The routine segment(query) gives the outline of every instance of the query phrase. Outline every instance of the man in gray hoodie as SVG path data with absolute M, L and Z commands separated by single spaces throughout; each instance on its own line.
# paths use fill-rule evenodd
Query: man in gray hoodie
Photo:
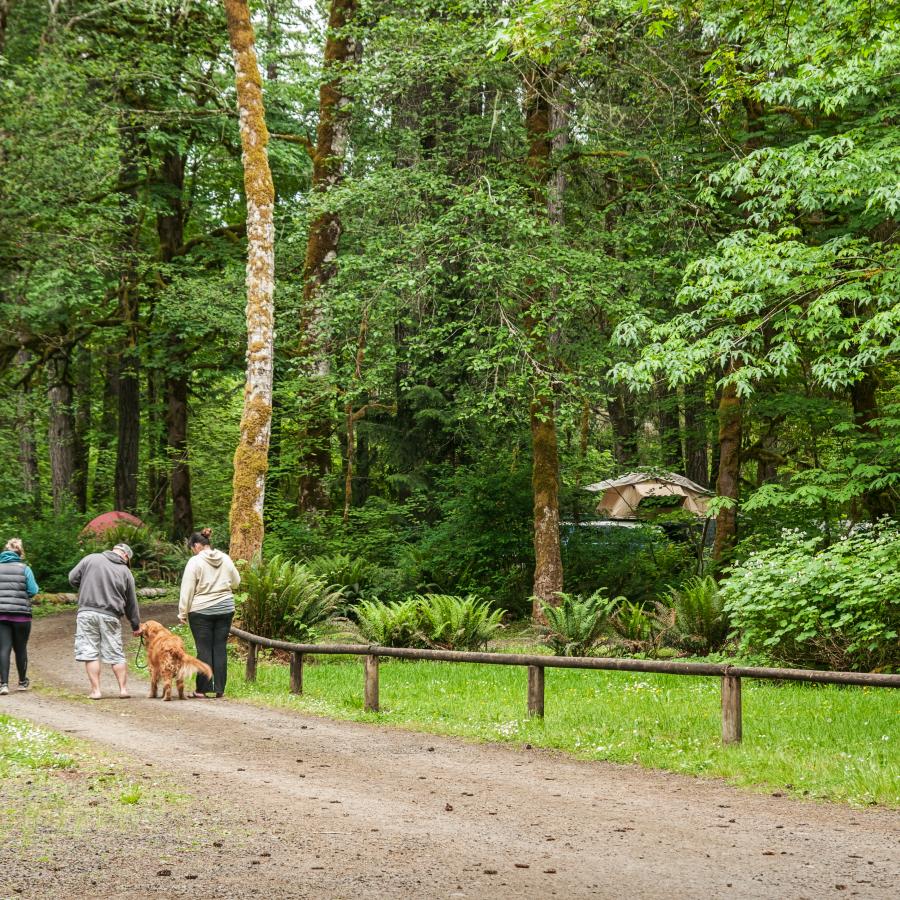
M 78 611 L 76 616 L 75 659 L 84 662 L 91 689 L 90 699 L 101 699 L 100 681 L 101 661 L 110 665 L 118 683 L 121 698 L 127 698 L 127 668 L 123 648 L 120 619 L 124 616 L 128 618 L 135 636 L 139 636 L 141 626 L 134 579 L 129 567 L 133 552 L 127 544 L 122 543 L 115 546 L 112 550 L 88 555 L 69 573 L 69 581 L 78 591 Z

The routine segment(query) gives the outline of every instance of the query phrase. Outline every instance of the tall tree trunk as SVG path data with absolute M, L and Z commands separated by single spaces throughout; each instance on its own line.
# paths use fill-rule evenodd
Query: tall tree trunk
M 51 468 L 52 492 L 54 513 L 60 513 L 67 502 L 72 500 L 74 487 L 73 483 L 75 467 L 74 452 L 75 428 L 72 404 L 72 389 L 69 350 L 62 350 L 54 353 L 47 361 L 47 372 L 49 407 L 49 426 L 48 439 Z
M 868 371 L 862 378 L 851 385 L 850 394 L 855 425 L 862 436 L 872 441 L 881 440 L 882 434 L 877 422 L 879 415 L 876 395 L 878 386 L 877 377 Z M 870 519 L 874 521 L 894 513 L 895 507 L 889 494 L 885 491 L 867 490 L 862 496 L 863 505 Z
M 685 386 L 684 408 L 685 422 L 685 452 L 686 474 L 688 478 L 703 487 L 709 487 L 709 465 L 707 443 L 706 388 L 706 378 L 701 378 Z
M 193 530 L 193 517 L 191 487 L 191 475 L 188 456 L 188 379 L 186 375 L 181 374 L 167 378 L 165 391 L 167 399 L 166 418 L 167 444 L 171 452 L 171 485 L 173 504 L 173 537 L 177 539 L 187 538 Z
M 104 389 L 102 393 L 102 401 L 100 423 L 97 436 L 97 453 L 92 490 L 93 503 L 99 507 L 109 507 L 114 501 L 115 444 L 118 414 L 119 360 L 118 352 L 111 349 L 107 352 L 104 364 Z
M 74 467 L 73 494 L 77 509 L 83 513 L 87 508 L 89 464 L 89 444 L 91 425 L 92 377 L 92 357 L 89 349 L 82 347 L 77 351 L 75 358 L 75 367 L 76 373 L 75 386 L 74 441 L 73 447 Z
M 310 513 L 325 508 L 329 502 L 323 482 L 331 467 L 332 403 L 327 384 L 329 374 L 327 317 L 322 300 L 322 290 L 335 271 L 342 225 L 339 214 L 331 209 L 317 214 L 310 223 L 303 272 L 303 297 L 301 309 L 301 350 L 305 373 L 310 383 L 304 399 L 307 421 L 302 438 L 301 472 L 299 503 L 301 509 Z M 310 151 L 313 163 L 312 186 L 314 194 L 322 194 L 334 188 L 342 180 L 350 126 L 350 99 L 347 95 L 342 69 L 357 55 L 356 41 L 345 29 L 357 12 L 358 0 L 331 0 L 327 36 L 324 50 L 323 79 L 319 92 L 319 113 L 316 144 Z
M 717 496 L 731 499 L 731 504 L 721 509 L 716 517 L 716 533 L 713 551 L 713 560 L 719 568 L 728 561 L 737 539 L 737 510 L 739 499 L 740 477 L 740 454 L 742 438 L 742 402 L 733 383 L 728 383 L 723 387 L 717 413 L 719 428 L 718 440 L 719 450 L 719 462 L 716 489 Z M 731 375 L 736 369 L 736 365 L 732 360 L 726 374 Z
M 542 603 L 559 604 L 563 581 L 559 526 L 559 463 L 553 391 L 546 380 L 536 374 L 533 384 L 534 395 L 530 407 L 533 464 L 532 477 L 535 566 L 533 585 L 533 616 L 537 621 L 543 618 Z M 525 121 L 529 144 L 527 163 L 533 187 L 533 196 L 541 212 L 555 225 L 562 225 L 564 181 L 561 171 L 551 172 L 551 161 L 554 145 L 564 139 L 566 123 L 562 105 L 552 101 L 551 79 L 541 70 L 533 69 L 526 78 Z M 543 323 L 534 308 L 545 298 L 535 295 L 530 298 L 525 317 L 534 354 L 545 361 L 551 356 L 550 342 L 544 334 Z
M 31 513 L 36 517 L 40 516 L 42 507 L 42 499 L 34 424 L 32 393 L 30 380 L 24 380 L 18 392 L 16 407 L 16 425 L 19 442 L 19 458 L 22 474 L 22 486 L 24 491 L 31 499 Z M 16 364 L 19 369 L 26 369 L 30 355 L 27 350 L 19 350 L 16 356 Z
M 268 132 L 266 126 L 261 79 L 254 46 L 254 37 L 247 0 L 224 0 L 228 32 L 234 61 L 247 212 L 247 358 L 244 402 L 239 441 L 234 460 L 233 495 L 231 509 L 231 554 L 235 559 L 248 561 L 261 553 L 264 529 L 263 513 L 271 422 L 274 351 L 274 188 L 267 156 Z

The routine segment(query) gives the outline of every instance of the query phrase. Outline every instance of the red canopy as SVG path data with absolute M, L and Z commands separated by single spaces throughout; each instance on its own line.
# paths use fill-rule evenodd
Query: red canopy
M 139 518 L 127 512 L 121 511 L 111 511 L 106 513 L 99 515 L 86 525 L 81 533 L 90 532 L 99 535 L 107 531 L 120 525 L 128 525 L 139 527 L 145 525 Z

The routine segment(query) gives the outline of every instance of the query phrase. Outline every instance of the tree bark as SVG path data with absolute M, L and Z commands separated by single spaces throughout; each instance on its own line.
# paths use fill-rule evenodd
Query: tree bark
M 188 456 L 188 378 L 183 373 L 167 378 L 165 389 L 167 401 L 166 414 L 166 440 L 171 456 L 171 487 L 173 503 L 173 538 L 178 539 L 187 538 L 193 530 L 193 517 L 191 487 L 191 475 Z
M 234 61 L 247 212 L 247 357 L 244 402 L 239 441 L 234 460 L 233 495 L 231 509 L 231 556 L 238 560 L 250 560 L 261 553 L 264 530 L 263 513 L 271 422 L 274 350 L 274 188 L 267 155 L 268 132 L 266 127 L 261 78 L 254 46 L 254 37 L 247 0 L 224 0 L 228 33 Z
M 302 511 L 311 512 L 328 507 L 328 499 L 324 481 L 331 467 L 332 404 L 326 383 L 329 375 L 327 314 L 322 302 L 322 290 L 335 271 L 342 226 L 340 215 L 333 210 L 319 212 L 310 223 L 303 272 L 303 296 L 301 310 L 301 357 L 309 385 L 305 399 L 307 422 L 302 438 L 301 471 L 299 504 Z M 315 147 L 309 149 L 313 164 L 312 189 L 314 194 L 322 194 L 334 188 L 342 180 L 350 125 L 350 98 L 346 95 L 342 68 L 357 55 L 356 40 L 344 30 L 357 12 L 358 0 L 331 0 L 323 66 L 323 80 L 319 92 L 319 114 Z
M 152 517 L 162 526 L 166 511 L 168 488 L 167 461 L 167 449 L 164 402 L 160 388 L 161 375 L 159 371 L 148 369 L 146 382 L 147 396 L 147 480 L 148 502 Z
M 617 463 L 623 468 L 632 468 L 637 460 L 637 428 L 633 398 L 624 388 L 620 388 L 607 400 L 607 409 L 613 434 L 613 454 Z
M 737 507 L 739 500 L 740 476 L 740 455 L 742 436 L 742 402 L 733 383 L 728 383 L 722 389 L 718 410 L 719 436 L 719 462 L 716 489 L 717 495 L 733 501 L 730 505 L 721 509 L 716 517 L 716 533 L 713 551 L 713 559 L 718 569 L 727 562 L 734 548 L 737 538 Z M 736 368 L 735 362 L 730 362 L 726 375 L 732 375 Z
M 50 457 L 53 504 L 54 512 L 59 514 L 67 503 L 73 499 L 75 462 L 74 455 L 75 427 L 72 406 L 72 389 L 69 350 L 56 351 L 47 361 L 47 371 L 49 407 L 49 421 L 48 440 Z
M 539 621 L 543 619 L 542 603 L 558 604 L 563 586 L 563 573 L 559 529 L 559 466 L 554 397 L 551 386 L 544 377 L 535 374 L 533 381 L 534 394 L 530 407 L 533 466 L 532 475 L 535 565 L 532 616 Z M 551 80 L 544 71 L 534 68 L 527 74 L 525 86 L 525 122 L 529 144 L 527 160 L 534 198 L 541 215 L 557 226 L 562 225 L 565 182 L 561 171 L 551 172 L 551 159 L 555 144 L 564 139 L 566 125 L 563 107 L 557 102 L 551 103 Z M 535 307 L 543 301 L 536 287 L 525 311 L 526 325 L 535 357 L 547 361 L 551 356 L 550 341 L 544 336 Z

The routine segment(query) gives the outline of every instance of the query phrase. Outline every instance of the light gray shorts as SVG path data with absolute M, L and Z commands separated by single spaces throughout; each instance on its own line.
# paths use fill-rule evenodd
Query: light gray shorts
M 102 662 L 113 665 L 125 662 L 120 621 L 110 616 L 90 611 L 81 611 L 76 618 L 75 655 L 76 661 L 93 661 L 99 658 Z

